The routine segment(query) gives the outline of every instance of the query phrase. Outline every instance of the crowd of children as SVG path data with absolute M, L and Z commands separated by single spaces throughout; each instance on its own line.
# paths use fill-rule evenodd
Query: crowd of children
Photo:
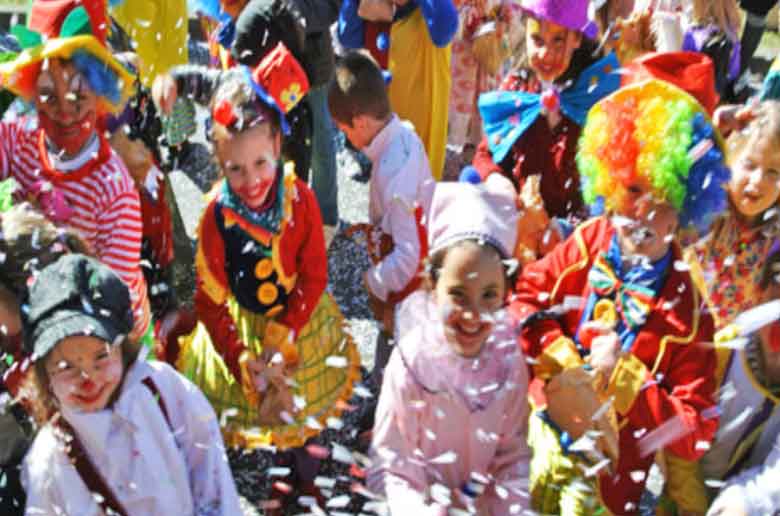
M 186 1 L 32 0 L 26 24 L 14 27 L 0 62 L 2 94 L 17 97 L 0 125 L 0 509 L 3 514 L 243 515 L 230 450 L 259 455 L 268 496 L 259 506 L 263 513 L 374 511 L 390 514 L 771 515 L 780 509 L 780 109 L 776 64 L 760 89 L 746 96 L 746 72 L 771 2 L 701 1 L 471 0 L 199 0 L 196 7 L 211 20 L 215 67 L 188 64 Z M 370 379 L 338 303 L 328 290 L 328 248 L 337 231 L 364 246 L 371 265 L 361 273 L 370 311 L 380 328 Z M 180 159 L 196 126 L 196 106 L 206 111 L 206 132 L 220 176 L 208 188 L 192 249 L 176 232 L 176 200 L 166 174 Z M 346 228 L 339 222 L 333 132 L 338 131 L 370 164 L 367 223 Z M 334 492 L 335 479 L 322 478 L 323 459 L 349 463 L 350 496 Z M 173 264 L 195 271 L 193 290 L 178 298 L 171 284 Z M 448 142 L 465 167 L 458 182 L 442 178 Z M 349 419 L 350 449 L 321 439 Z M 368 417 L 353 421 L 345 415 L 367 405 Z M 345 50 L 335 55 L 333 34 Z

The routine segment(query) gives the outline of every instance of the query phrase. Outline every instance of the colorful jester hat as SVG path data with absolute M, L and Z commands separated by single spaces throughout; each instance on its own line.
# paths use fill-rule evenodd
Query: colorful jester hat
M 90 86 L 101 98 L 103 107 L 106 111 L 115 112 L 121 109 L 131 92 L 134 82 L 133 77 L 112 55 L 106 45 L 108 25 L 106 0 L 34 0 L 30 10 L 28 27 L 17 25 L 11 29 L 23 50 L 16 59 L 0 64 L 0 85 L 27 100 L 33 99 L 36 79 L 46 60 L 56 58 L 71 60 L 76 68 L 83 74 Z
M 597 103 L 590 111 L 580 139 L 577 160 L 582 182 L 583 196 L 586 203 L 593 204 L 602 199 L 608 211 L 619 211 L 627 197 L 628 187 L 637 183 L 647 185 L 656 199 L 668 202 L 678 211 L 681 228 L 693 224 L 702 233 L 706 231 L 714 215 L 727 208 L 727 194 L 724 188 L 730 177 L 730 172 L 724 162 L 723 143 L 704 108 L 695 98 L 682 89 L 670 83 L 656 79 L 650 79 L 623 87 Z
M 212 109 L 212 117 L 214 122 L 230 130 L 240 131 L 262 121 L 267 107 L 278 114 L 283 134 L 288 135 L 290 131 L 286 116 L 305 96 L 310 88 L 306 74 L 301 65 L 281 41 L 264 59 L 253 68 L 242 66 L 240 68 L 243 78 L 251 87 L 254 93 L 250 105 L 235 106 L 226 98 L 219 99 L 219 92 Z

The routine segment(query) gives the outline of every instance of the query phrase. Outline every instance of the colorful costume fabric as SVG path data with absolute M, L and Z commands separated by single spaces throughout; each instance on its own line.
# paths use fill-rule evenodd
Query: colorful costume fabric
M 359 375 L 359 357 L 353 341 L 342 329 L 342 316 L 330 295 L 324 292 L 327 281 L 327 264 L 319 209 L 311 189 L 295 177 L 292 166 L 278 176 L 273 204 L 262 214 L 253 214 L 238 204 L 225 183 L 220 182 L 204 213 L 198 230 L 196 312 L 200 322 L 192 334 L 180 340 L 181 350 L 177 367 L 203 390 L 218 413 L 225 415 L 224 437 L 228 444 L 252 447 L 271 444 L 284 448 L 302 446 L 309 437 L 319 433 L 328 417 L 337 416 L 343 408 L 338 402 L 349 398 L 353 382 Z M 287 424 L 271 428 L 257 428 L 257 407 L 248 400 L 242 390 L 240 356 L 247 349 L 253 351 L 266 345 L 269 324 L 273 323 L 289 330 L 294 339 L 299 366 L 294 376 L 296 393 L 303 402 L 299 413 Z
M 448 111 L 451 83 L 451 52 L 449 44 L 456 32 L 458 23 L 457 12 L 452 0 L 417 1 L 413 0 L 397 11 L 390 33 L 388 68 L 393 77 L 388 90 L 392 108 L 401 118 L 411 122 L 424 144 L 433 176 L 438 179 L 442 176 L 446 147 L 448 123 Z M 364 22 L 357 15 L 359 0 L 345 0 L 342 6 L 339 23 L 339 35 L 342 45 L 348 48 L 362 48 L 364 44 Z
M 706 416 L 713 405 L 715 352 L 696 343 L 712 341 L 713 325 L 711 317 L 701 310 L 700 298 L 688 273 L 670 265 L 680 258 L 680 250 L 674 245 L 665 268 L 661 264 L 655 277 L 657 290 L 650 303 L 643 324 L 626 325 L 626 332 L 617 330 L 625 349 L 606 388 L 619 419 L 619 459 L 609 472 L 603 468 L 595 470 L 597 503 L 613 514 L 635 514 L 644 488 L 645 475 L 653 461 L 654 447 L 647 451 L 640 437 L 673 420 L 689 430 L 661 445 L 669 454 L 693 461 L 704 453 L 696 443 L 710 440 L 715 433 L 717 418 Z M 542 259 L 526 266 L 517 284 L 515 299 L 509 309 L 521 320 L 536 312 L 563 306 L 559 317 L 541 318 L 526 325 L 520 337 L 520 343 L 528 356 L 535 358 L 534 373 L 539 379 L 551 377 L 564 369 L 581 367 L 589 349 L 586 342 L 577 345 L 581 325 L 589 320 L 596 300 L 613 298 L 597 294 L 602 288 L 594 271 L 596 261 L 609 254 L 616 231 L 607 218 L 595 218 L 583 223 L 572 236 Z M 535 508 L 546 513 L 593 514 L 595 510 L 587 501 L 593 496 L 582 483 L 581 461 L 576 454 L 564 454 L 559 433 L 535 415 L 531 423 L 529 440 L 536 451 L 532 467 L 531 490 Z
M 716 328 L 721 328 L 732 322 L 735 316 L 753 306 L 760 297 L 759 283 L 765 259 L 774 239 L 780 232 L 775 220 L 754 228 L 745 227 L 730 213 L 718 219 L 714 224 L 711 232 L 686 250 L 685 257 L 691 268 L 691 272 L 697 286 L 703 294 L 709 310 L 715 320 Z
M 551 129 L 543 112 L 541 87 L 537 85 L 533 91 L 527 91 L 526 74 L 522 72 L 512 73 L 505 79 L 499 91 L 486 93 L 480 96 L 479 106 L 486 138 L 480 145 L 473 163 L 483 178 L 492 173 L 499 172 L 512 180 L 519 192 L 526 177 L 541 173 L 541 195 L 549 215 L 564 218 L 573 214 L 581 214 L 584 210 L 575 158 L 581 127 L 589 108 L 596 102 L 620 87 L 619 65 L 613 53 L 594 63 L 583 71 L 572 86 L 560 92 L 561 122 Z

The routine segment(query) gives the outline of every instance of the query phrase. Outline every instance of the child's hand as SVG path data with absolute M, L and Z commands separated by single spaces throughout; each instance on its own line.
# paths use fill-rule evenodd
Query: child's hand
M 178 94 L 176 82 L 172 76 L 168 74 L 161 74 L 155 78 L 152 88 L 152 97 L 155 104 L 162 113 L 167 115 L 172 112 Z
M 601 374 L 605 383 L 609 380 L 620 356 L 621 348 L 621 342 L 614 330 L 608 328 L 599 330 L 597 326 L 593 327 L 602 332 L 591 340 L 591 352 L 588 360 L 592 368 L 596 371 Z M 602 324 L 600 328 L 605 328 Z
M 713 116 L 713 120 L 715 125 L 724 137 L 729 135 L 732 131 L 739 131 L 745 128 L 750 121 L 754 118 L 755 114 L 751 106 L 733 105 L 725 105 L 717 108 Z
M 392 303 L 383 301 L 381 299 L 374 295 L 369 286 L 367 279 L 367 275 L 364 275 L 364 283 L 365 289 L 368 295 L 368 305 L 374 317 L 383 327 L 386 332 L 392 334 L 394 327 L 394 307 Z

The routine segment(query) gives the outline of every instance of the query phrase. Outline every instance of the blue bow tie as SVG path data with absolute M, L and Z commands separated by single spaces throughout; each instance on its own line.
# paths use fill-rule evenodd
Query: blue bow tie
M 542 94 L 517 91 L 493 91 L 481 95 L 478 104 L 489 146 L 494 162 L 499 163 L 504 159 L 516 141 L 536 120 L 542 112 Z M 579 125 L 583 124 L 589 110 L 594 104 L 620 87 L 619 63 L 615 54 L 611 53 L 592 64 L 582 72 L 573 85 L 560 93 L 560 105 L 562 113 Z

